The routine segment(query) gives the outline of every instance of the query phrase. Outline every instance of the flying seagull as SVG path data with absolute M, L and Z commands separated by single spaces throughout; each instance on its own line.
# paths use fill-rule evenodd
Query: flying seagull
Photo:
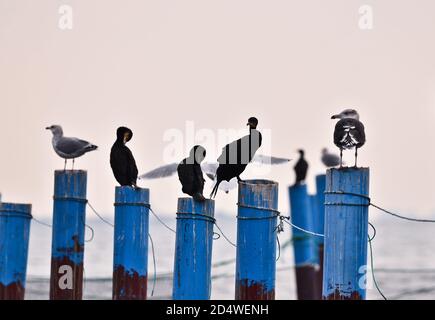
M 262 143 L 262 134 L 257 130 L 258 120 L 254 116 L 248 119 L 247 127 L 249 125 L 249 134 L 227 145 L 222 149 L 222 153 L 217 160 L 218 160 L 219 166 L 216 172 L 216 183 L 210 195 L 211 199 L 216 196 L 219 186 L 222 181 L 229 181 L 236 177 L 238 182 L 242 181 L 240 176 L 244 171 L 253 158 L 256 152 L 260 147 Z
M 333 153 L 329 152 L 327 148 L 323 148 L 321 154 L 321 160 L 324 165 L 328 168 L 335 167 L 339 165 L 340 165 L 340 157 L 337 155 Z
M 357 111 L 353 109 L 346 109 L 339 114 L 333 115 L 330 119 L 340 119 L 336 124 L 334 134 L 334 143 L 340 150 L 340 168 L 342 165 L 342 156 L 343 150 L 350 149 L 355 149 L 355 167 L 357 167 L 358 148 L 360 148 L 364 145 L 366 140 L 365 135 L 364 125 L 359 120 L 359 115 Z
M 173 176 L 177 171 L 178 163 L 171 163 L 166 165 L 161 166 L 139 176 L 139 179 L 149 180 L 165 178 Z M 252 162 L 263 165 L 277 165 L 287 163 L 292 160 L 286 158 L 274 157 L 259 154 L 254 156 Z M 208 178 L 216 184 L 216 173 L 219 166 L 219 162 L 201 162 L 201 168 L 203 172 L 206 176 Z M 223 180 L 219 185 L 219 189 L 220 189 L 227 193 L 232 189 L 237 188 L 237 180 L 233 179 L 228 182 Z
M 53 135 L 52 139 L 52 143 L 54 150 L 61 158 L 65 159 L 65 163 L 64 170 L 66 170 L 67 160 L 72 158 L 73 162 L 72 169 L 74 169 L 74 163 L 75 159 L 81 156 L 86 153 L 97 149 L 97 146 L 90 143 L 89 142 L 72 137 L 64 137 L 62 127 L 58 125 L 54 125 L 45 128 L 51 131 Z
M 182 191 L 187 194 L 191 196 L 195 200 L 201 202 L 205 201 L 203 194 L 204 185 L 205 181 L 201 167 L 201 163 L 206 156 L 206 150 L 202 146 L 196 145 L 191 149 L 190 154 L 188 158 L 183 159 L 177 167 L 178 176 L 180 181 L 182 185 Z
M 138 174 L 138 171 L 134 157 L 130 149 L 125 144 L 132 139 L 133 134 L 132 130 L 126 127 L 119 127 L 117 130 L 117 138 L 111 149 L 110 158 L 110 163 L 114 176 L 118 183 L 122 186 L 130 186 L 137 187 L 136 183 Z
M 294 167 L 295 175 L 296 173 L 296 178 L 295 185 L 297 185 L 302 184 L 305 180 L 307 175 L 308 167 L 308 163 L 305 159 L 305 154 L 304 150 L 300 149 L 298 151 L 300 156 Z

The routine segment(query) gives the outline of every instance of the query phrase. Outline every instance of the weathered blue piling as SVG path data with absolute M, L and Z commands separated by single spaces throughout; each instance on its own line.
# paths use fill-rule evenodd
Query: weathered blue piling
M 51 266 L 50 289 L 50 300 L 81 300 L 83 293 L 83 273 L 85 230 L 85 224 L 87 177 L 87 172 L 80 170 L 60 170 L 55 172 L 53 219 L 52 236 L 52 253 Z
M 173 300 L 206 300 L 210 299 L 211 291 L 211 269 L 214 217 L 214 200 L 208 200 L 201 202 L 194 201 L 192 198 L 178 198 L 177 220 L 175 253 L 173 283 Z
M 325 200 L 326 180 L 326 174 L 321 174 L 316 176 L 316 198 L 317 202 L 316 206 L 317 210 L 314 211 L 314 229 L 316 233 L 320 234 L 324 234 L 324 226 L 325 208 L 324 204 Z M 318 294 L 320 298 L 322 297 L 323 283 L 323 273 L 324 251 L 324 237 L 316 237 L 317 248 L 318 252 L 319 268 L 317 275 L 316 285 Z
M 297 287 L 297 292 L 298 300 L 314 300 L 320 298 L 316 292 L 315 281 L 318 262 L 314 236 L 292 227 L 292 236 L 295 260 L 295 267 Z M 307 186 L 304 184 L 300 184 L 289 187 L 290 203 L 292 222 L 299 227 L 306 230 L 313 230 L 313 217 L 311 207 L 311 201 L 307 191 Z
M 278 183 L 266 180 L 247 180 L 239 183 L 238 204 L 237 239 L 236 270 L 236 285 L 235 296 L 236 300 L 273 300 L 275 296 L 276 256 L 278 201 Z
M 340 169 L 331 169 L 327 170 L 325 201 L 325 241 L 323 299 L 334 300 L 362 300 L 366 298 L 366 282 L 368 229 L 369 183 L 369 168 L 342 168 Z
M 31 215 L 31 205 L 25 204 L 1 203 L 0 206 L 0 300 L 23 300 L 25 293 L 26 275 L 28 251 Z
M 114 241 L 113 289 L 112 296 L 114 300 L 145 300 L 147 297 L 148 245 L 149 223 L 149 212 L 150 208 L 149 199 L 149 189 L 139 189 L 125 186 L 123 187 L 116 187 L 115 196 L 115 218 Z

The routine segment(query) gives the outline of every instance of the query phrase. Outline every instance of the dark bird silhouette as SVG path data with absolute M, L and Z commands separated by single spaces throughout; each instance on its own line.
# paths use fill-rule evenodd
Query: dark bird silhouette
M 65 160 L 64 170 L 66 170 L 67 160 L 72 158 L 72 169 L 74 169 L 75 158 L 81 157 L 83 155 L 88 152 L 96 150 L 98 147 L 90 143 L 90 142 L 73 137 L 65 137 L 63 134 L 63 128 L 59 125 L 53 125 L 45 128 L 53 133 L 52 141 L 52 145 L 55 152 L 59 156 Z
M 138 179 L 144 179 L 148 180 L 153 179 L 159 179 L 173 176 L 177 172 L 177 168 L 180 163 L 171 163 L 156 168 L 139 176 Z M 270 156 L 260 154 L 256 154 L 252 160 L 252 161 L 259 165 L 279 165 L 288 163 L 292 159 Z M 219 166 L 219 162 L 201 162 L 201 168 L 203 172 L 208 178 L 214 182 L 213 185 L 216 183 L 216 173 Z M 237 187 L 237 181 L 231 180 L 230 182 L 222 181 L 219 185 L 219 189 L 220 189 L 227 193 L 233 188 Z
M 210 196 L 212 199 L 216 196 L 219 186 L 222 181 L 229 181 L 236 177 L 239 182 L 242 181 L 240 176 L 246 168 L 253 158 L 256 152 L 262 144 L 262 134 L 257 130 L 258 120 L 254 117 L 248 118 L 249 134 L 227 145 L 222 149 L 222 153 L 218 159 L 219 166 L 216 172 L 216 182 Z
M 132 131 L 128 128 L 124 127 L 119 127 L 117 130 L 117 139 L 113 145 L 111 149 L 110 158 L 110 162 L 111 166 L 114 176 L 118 183 L 122 186 L 130 186 L 137 187 L 136 183 L 138 174 L 138 171 L 135 160 L 131 151 L 126 145 L 127 142 L 130 141 L 133 135 Z
M 308 169 L 308 163 L 305 159 L 305 154 L 304 150 L 300 149 L 298 151 L 300 155 L 300 156 L 294 167 L 295 175 L 296 173 L 296 177 L 295 186 L 304 182 L 306 178 Z
M 202 146 L 196 145 L 191 149 L 189 157 L 182 160 L 179 164 L 177 168 L 178 176 L 180 181 L 182 185 L 182 191 L 187 194 L 191 196 L 195 200 L 200 202 L 205 200 L 203 193 L 204 185 L 205 181 L 201 167 L 201 162 L 205 159 L 206 155 L 206 150 Z
M 366 141 L 365 135 L 365 131 L 363 123 L 359 121 L 359 115 L 357 111 L 353 109 L 346 109 L 339 114 L 331 116 L 331 119 L 340 119 L 336 124 L 334 132 L 334 143 L 340 150 L 340 168 L 343 164 L 342 159 L 343 150 L 351 149 L 355 148 L 355 168 L 357 165 L 358 149 L 364 145 Z
M 330 152 L 329 152 L 327 148 L 323 148 L 322 151 L 321 156 L 321 160 L 324 165 L 328 168 L 335 167 L 339 165 L 340 165 L 340 157 L 337 155 Z

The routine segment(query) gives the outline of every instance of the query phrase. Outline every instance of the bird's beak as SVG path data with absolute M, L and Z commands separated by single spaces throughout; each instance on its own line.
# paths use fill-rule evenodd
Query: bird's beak
M 333 119 L 337 119 L 341 117 L 338 115 L 334 115 L 330 118 Z
M 47 127 L 44 129 L 49 130 L 51 129 L 51 127 Z

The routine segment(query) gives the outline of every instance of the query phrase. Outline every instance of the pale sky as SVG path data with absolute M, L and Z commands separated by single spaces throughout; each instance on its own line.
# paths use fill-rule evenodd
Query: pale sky
M 35 217 L 50 217 L 52 212 L 53 170 L 63 168 L 63 161 L 52 150 L 50 132 L 43 129 L 48 125 L 61 124 L 66 134 L 88 140 L 100 146 L 98 151 L 86 155 L 76 161 L 76 167 L 88 170 L 88 198 L 97 209 L 110 218 L 113 213 L 113 198 L 115 183 L 108 160 L 117 127 L 124 124 L 133 130 L 134 136 L 130 144 L 141 174 L 163 163 L 165 131 L 172 129 L 184 130 L 187 121 L 194 121 L 196 129 L 245 129 L 246 120 L 251 116 L 259 118 L 259 130 L 270 129 L 272 134 L 271 144 L 261 147 L 277 156 L 296 157 L 296 148 L 305 148 L 311 165 L 309 183 L 311 189 L 315 174 L 322 172 L 320 150 L 325 146 L 337 151 L 332 143 L 333 121 L 329 117 L 347 107 L 356 107 L 366 128 L 367 143 L 360 151 L 360 164 L 371 168 L 371 196 L 374 202 L 409 215 L 435 215 L 435 129 L 435 2 L 431 0 L 408 1 L 402 0 L 316 0 L 293 1 L 287 0 L 163 0 L 144 1 L 140 0 L 62 0 L 0 0 L 0 109 L 2 145 L 0 160 L 0 189 L 4 201 L 32 203 Z M 159 212 L 175 215 L 177 199 L 183 193 L 175 177 L 161 181 L 141 183 L 151 188 L 151 205 Z M 274 168 L 266 177 L 280 182 L 280 210 L 288 211 L 287 185 L 294 180 L 292 165 Z M 237 193 L 235 189 L 231 194 L 218 193 L 216 209 L 235 215 Z M 73 30 L 62 30 L 58 28 L 59 8 L 64 3 L 73 8 Z M 373 30 L 359 30 L 359 7 L 366 4 L 373 6 Z M 248 171 L 242 178 L 255 178 Z M 352 154 L 345 158 L 352 163 Z

